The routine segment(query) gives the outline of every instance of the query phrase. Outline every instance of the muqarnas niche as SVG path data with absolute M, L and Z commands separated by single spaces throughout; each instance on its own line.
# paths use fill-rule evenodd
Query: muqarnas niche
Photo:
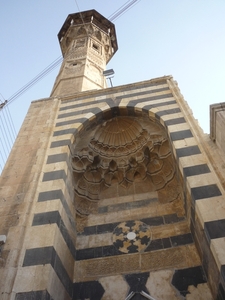
M 72 151 L 72 165 L 74 177 L 75 203 L 78 216 L 86 216 L 96 211 L 98 201 L 105 198 L 150 192 L 153 191 L 158 191 L 158 199 L 160 203 L 165 203 L 182 200 L 182 192 L 181 185 L 179 181 L 175 163 L 168 138 L 165 129 L 156 121 L 142 117 L 125 117 L 117 116 L 87 131 L 83 130 L 76 139 Z

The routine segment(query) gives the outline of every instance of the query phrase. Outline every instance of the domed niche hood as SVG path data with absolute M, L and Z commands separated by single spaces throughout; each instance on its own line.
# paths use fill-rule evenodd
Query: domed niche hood
M 114 190 L 121 191 L 122 195 L 140 191 L 144 192 L 155 191 L 159 191 L 159 201 L 164 202 L 169 202 L 179 198 L 181 193 L 175 174 L 175 166 L 167 136 L 161 125 L 148 119 L 127 116 L 123 117 L 117 116 L 99 125 L 94 129 L 85 132 L 77 138 L 73 149 L 72 164 L 74 175 L 74 186 L 76 197 L 77 212 L 81 215 L 87 215 L 93 210 L 96 205 L 94 204 L 105 197 L 113 196 Z

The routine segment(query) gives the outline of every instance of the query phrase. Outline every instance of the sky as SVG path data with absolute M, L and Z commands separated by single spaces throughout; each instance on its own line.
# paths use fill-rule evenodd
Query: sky
M 117 86 L 150 79 L 167 75 L 172 75 L 177 82 L 183 96 L 188 103 L 204 132 L 209 133 L 209 105 L 214 103 L 225 102 L 225 0 L 138 0 L 135 5 L 114 21 L 116 28 L 119 49 L 109 63 L 107 69 L 114 69 L 113 85 Z M 7 0 L 0 3 L 0 100 L 8 99 L 48 66 L 61 55 L 57 35 L 68 14 L 91 9 L 95 9 L 107 19 L 124 4 L 132 1 L 122 0 L 42 0 L 35 1 L 26 0 Z M 59 69 L 59 66 L 20 97 L 8 105 L 8 116 L 12 118 L 16 133 L 19 131 L 28 109 L 31 101 L 49 97 L 52 88 Z M 7 130 L 2 111 L 0 111 L 0 139 L 0 173 L 2 169 L 13 141 L 4 149 L 5 143 L 3 135 Z

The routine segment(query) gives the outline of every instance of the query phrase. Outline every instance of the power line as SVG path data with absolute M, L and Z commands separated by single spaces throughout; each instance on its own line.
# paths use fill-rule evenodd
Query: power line
M 17 135 L 15 127 L 13 122 L 9 108 L 10 107 L 6 107 L 6 111 L 9 116 L 9 120 L 10 126 L 14 135 L 14 137 L 15 139 Z
M 20 89 L 10 97 L 5 105 L 6 106 L 7 106 L 22 95 L 24 93 L 39 81 L 48 74 L 56 67 L 62 62 L 62 56 L 61 56 L 56 59 L 48 66 L 41 72 L 29 82 Z M 118 9 L 112 14 L 110 15 L 109 20 L 112 21 L 117 19 L 125 13 L 132 7 L 139 2 L 141 1 L 139 0 L 130 0 L 132 1 L 128 1 Z M 75 1 L 79 12 L 79 7 L 76 0 Z M 84 21 L 81 12 L 81 18 L 84 25 Z
M 130 7 L 127 7 L 126 11 L 120 12 L 122 13 L 118 15 L 120 16 L 117 16 L 114 20 L 114 21 L 118 19 L 126 13 L 132 8 L 140 2 L 142 0 L 136 0 L 132 3 L 133 4 L 128 6 Z
M 109 20 L 112 21 L 117 19 L 126 12 L 127 12 L 130 7 L 131 9 L 131 5 L 132 6 L 139 0 L 134 0 L 130 1 L 132 2 L 128 1 L 123 5 L 115 12 L 110 16 Z M 129 2 L 131 3 L 128 3 Z
M 7 154 L 5 150 L 4 143 L 3 145 L 2 140 L 0 136 L 0 141 L 2 146 L 3 152 L 4 150 L 5 158 L 4 160 L 3 155 L 2 157 L 2 153 L 1 151 L 1 156 L 3 160 L 4 164 L 5 164 L 5 159 L 6 159 L 7 159 Z
M 12 133 L 9 129 L 8 121 L 4 112 L 6 110 L 2 110 L 2 114 L 5 122 L 6 130 L 7 128 L 7 133 L 9 133 L 9 140 L 11 140 L 9 143 L 10 146 L 12 142 L 13 145 L 13 140 Z
M 81 18 L 83 23 L 83 25 L 85 25 L 83 17 L 80 11 L 80 9 L 78 5 L 77 0 L 75 0 L 76 5 Z
M 6 133 L 6 131 L 4 123 L 1 117 L 0 118 L 2 124 L 1 129 L 2 136 L 4 140 L 5 144 L 6 149 L 7 147 L 7 149 L 8 154 L 11 148 L 8 136 Z
M 113 13 L 107 18 L 111 21 L 113 17 L 113 15 L 114 15 L 120 10 L 128 3 L 132 0 L 129 0 L 120 7 Z
M 16 92 L 7 100 L 0 94 L 4 100 L 4 102 L 0 101 L 0 114 L 2 111 L 2 117 L 0 116 L 0 120 L 2 124 L 0 127 L 0 143 L 4 152 L 0 150 L 0 154 L 3 164 L 4 165 L 12 146 L 17 134 L 10 112 L 9 108 L 9 104 L 10 104 L 18 98 L 29 89 L 46 76 L 62 62 L 63 58 L 62 56 L 57 58 L 48 66 L 30 81 L 25 85 L 23 86 Z M 120 7 L 112 14 L 107 18 L 111 21 L 114 21 L 127 12 L 131 8 L 141 0 L 129 0 Z M 77 0 L 75 0 L 82 21 L 85 27 L 84 19 L 78 5 Z M 68 56 L 64 57 L 65 59 L 74 53 L 70 53 Z M 2 170 L 2 167 L 0 163 L 0 170 Z M 2 137 L 4 141 L 3 144 Z M 3 152 L 5 157 L 3 157 Z
M 5 165 L 5 161 L 3 157 L 1 150 L 0 152 L 1 156 L 1 160 L 3 164 L 4 165 Z M 0 171 L 4 170 L 3 169 L 1 163 L 0 166 Z
M 62 57 L 60 56 L 55 60 L 47 67 L 34 78 L 29 82 L 25 85 L 8 99 L 7 103 L 4 105 L 7 106 L 19 97 L 25 92 L 29 89 L 45 76 L 49 73 L 57 66 L 62 62 Z
M 9 108 L 6 108 L 5 110 L 4 106 L 7 101 L 5 101 L 4 97 L 0 94 L 1 98 L 2 97 L 4 101 L 3 103 L 0 99 L 2 108 L 0 112 L 0 119 L 1 123 L 0 130 L 0 138 L 1 148 L 4 152 L 5 159 L 3 156 L 3 153 L 0 149 L 0 153 L 1 161 L 5 166 L 5 160 L 6 162 L 9 153 L 11 149 L 14 142 L 16 136 L 13 130 L 13 127 L 15 131 L 15 128 L 12 119 L 10 120 L 11 115 L 10 114 Z M 0 163 L 0 171 L 2 171 L 2 166 Z M 2 137 L 4 141 L 4 144 L 1 138 Z
M 0 100 L 2 103 L 0 104 L 2 107 L 1 111 L 2 113 L 3 118 L 4 116 L 4 121 L 7 128 L 11 128 L 8 131 L 11 139 L 12 145 L 15 139 L 17 134 L 16 133 L 15 127 L 11 116 L 10 111 L 8 107 L 5 108 L 7 109 L 4 109 L 5 105 L 7 102 L 2 95 L 1 93 L 0 95 L 4 101 L 3 103 L 1 100 Z M 6 133 L 7 135 L 7 132 Z

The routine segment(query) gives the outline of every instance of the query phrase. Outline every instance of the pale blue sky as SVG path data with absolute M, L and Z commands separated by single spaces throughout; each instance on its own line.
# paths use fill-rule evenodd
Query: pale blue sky
M 205 132 L 209 132 L 209 105 L 213 103 L 225 102 L 225 0 L 140 0 L 136 5 L 115 21 L 119 50 L 112 59 L 107 68 L 113 68 L 116 73 L 112 83 L 116 86 L 149 79 L 166 75 L 172 75 L 177 82 L 185 99 L 193 111 L 195 118 L 199 120 L 201 126 Z M 25 0 L 10 0 L 1 2 L 0 7 L 0 92 L 6 99 L 10 97 L 56 59 L 61 55 L 57 35 L 67 15 L 78 11 L 75 0 L 41 0 L 37 1 Z M 49 96 L 58 71 L 58 67 L 27 92 L 12 103 L 9 107 L 16 129 L 19 130 L 31 101 Z M 80 10 L 95 9 L 108 18 L 128 0 L 77 0 Z

